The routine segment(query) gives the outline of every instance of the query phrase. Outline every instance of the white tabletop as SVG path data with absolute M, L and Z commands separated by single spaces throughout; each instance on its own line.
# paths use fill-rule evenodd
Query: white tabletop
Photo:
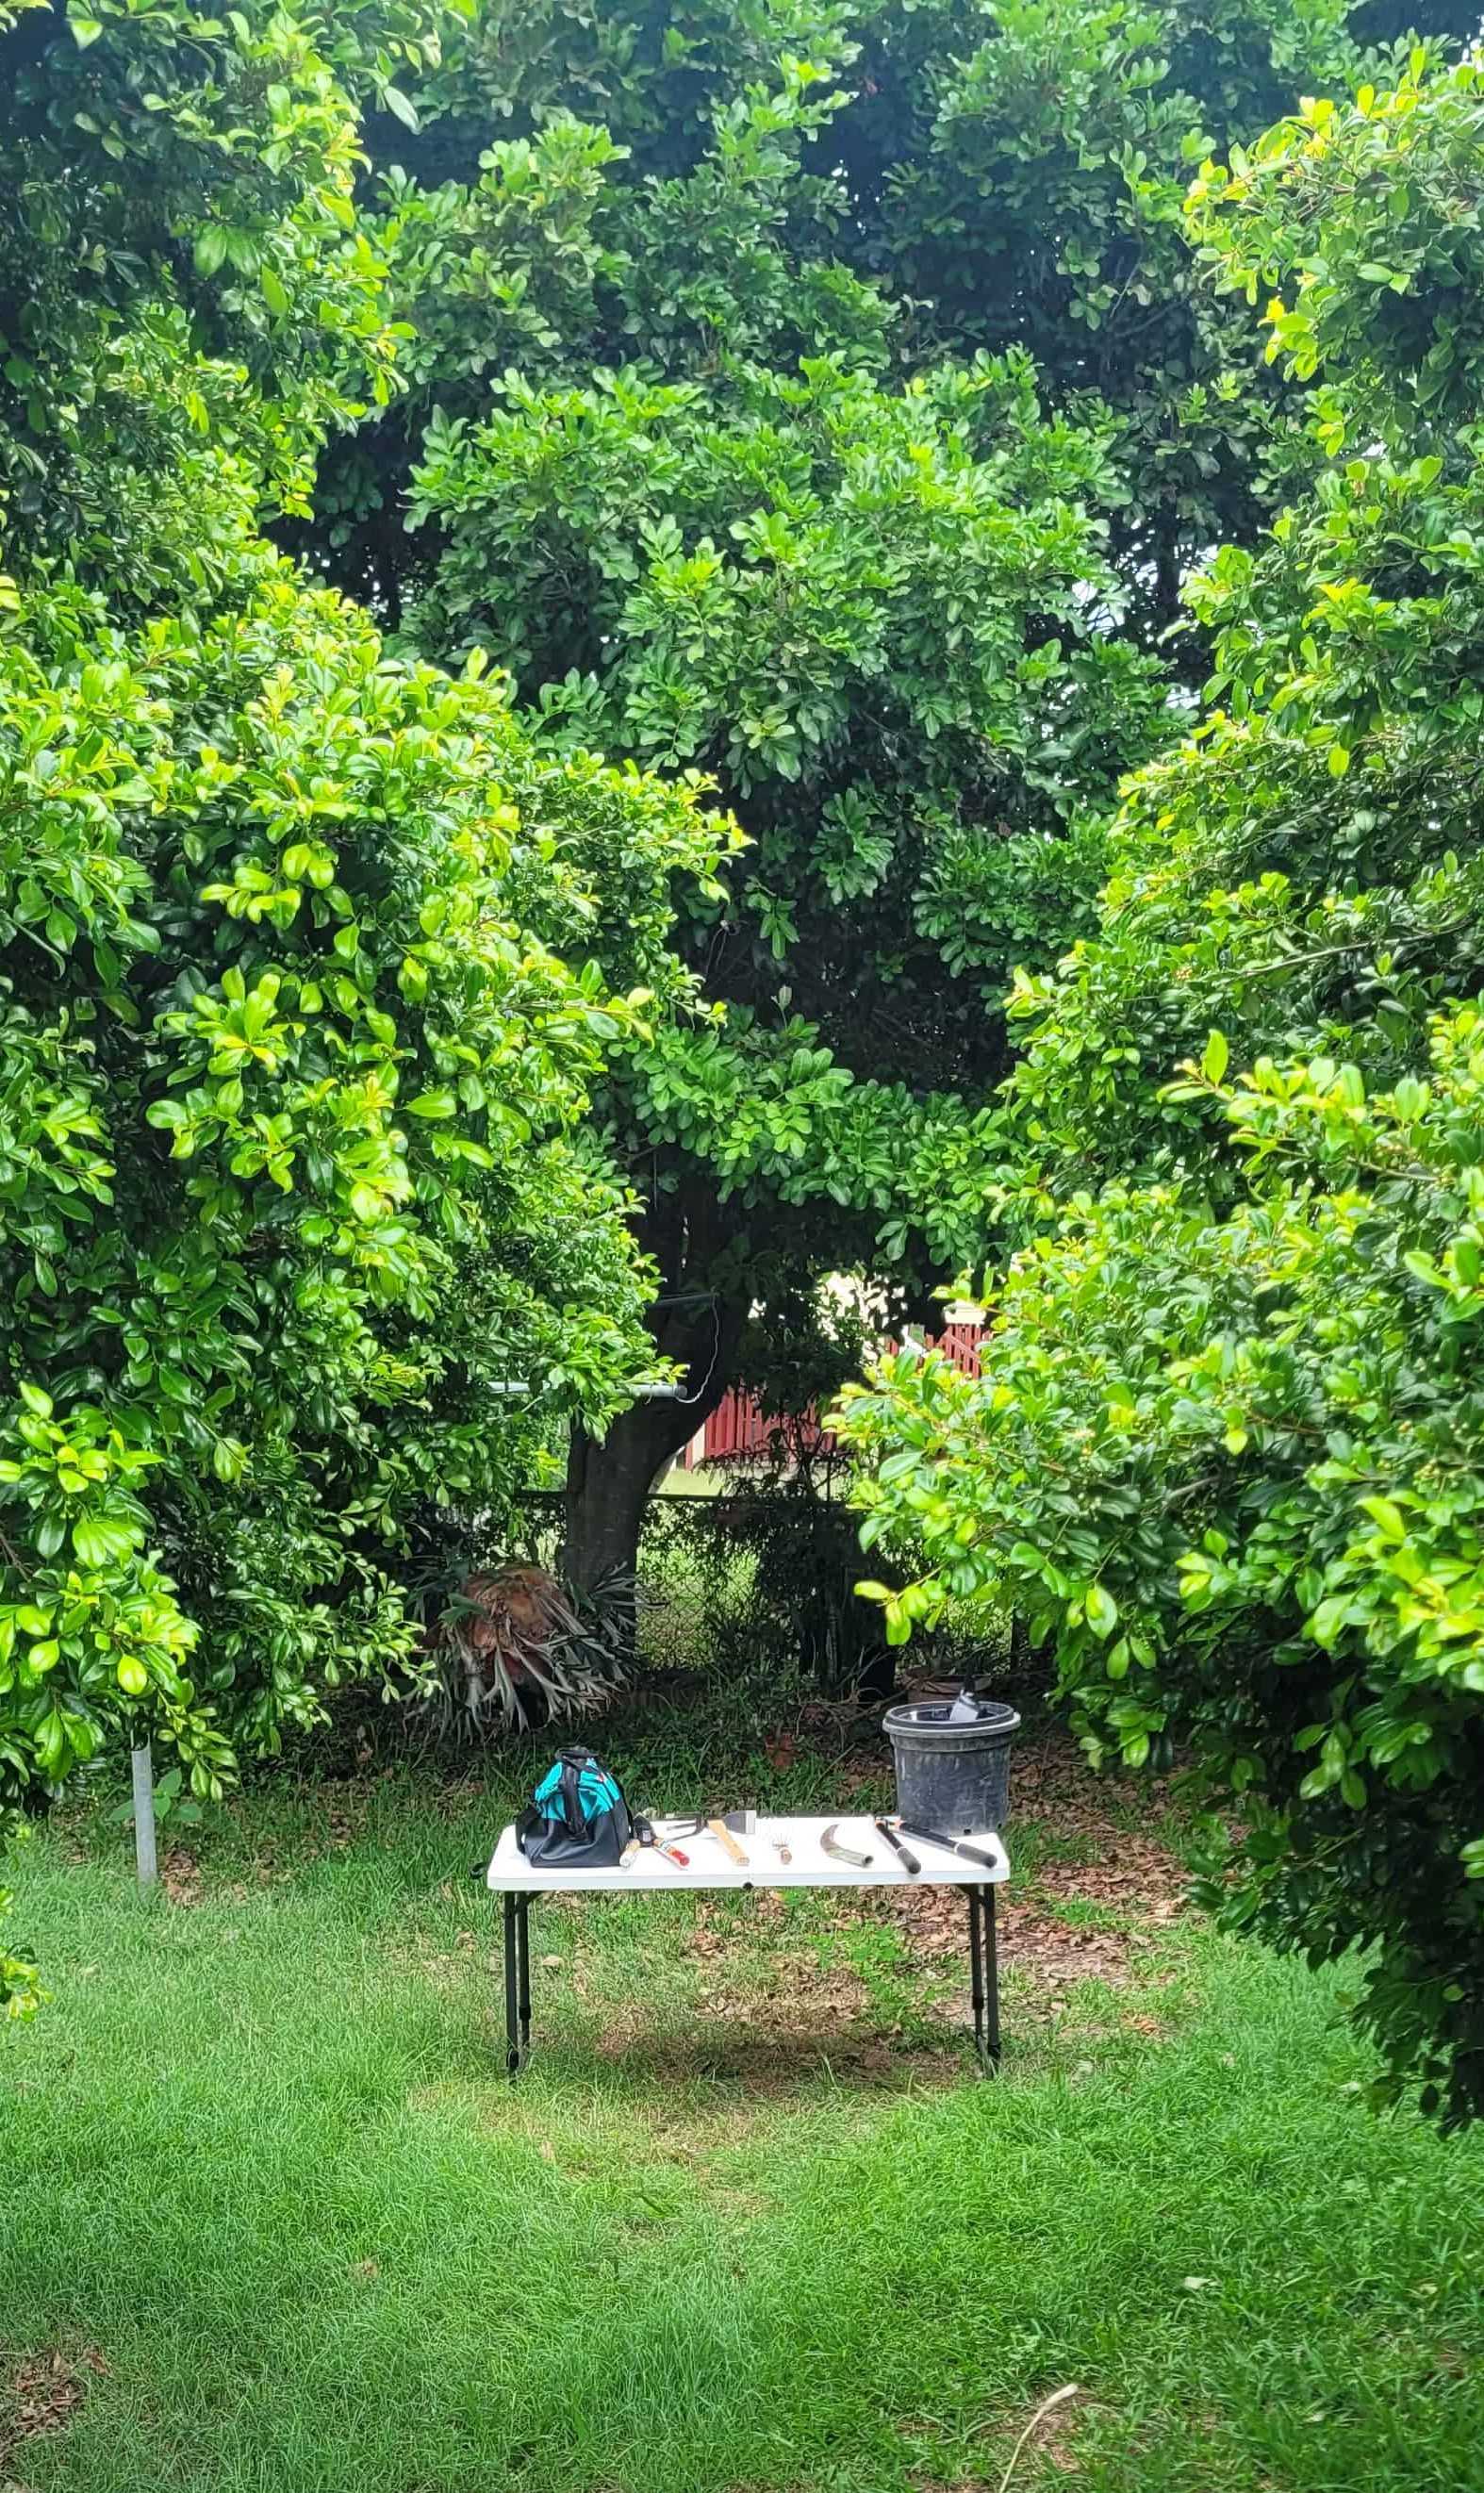
M 966 1839 L 994 1857 L 992 1866 L 976 1863 L 916 1836 L 904 1839 L 922 1866 L 919 1875 L 909 1873 L 868 1817 L 758 1817 L 754 1830 L 734 1834 L 748 1859 L 746 1867 L 736 1864 L 711 1833 L 677 1832 L 674 1841 L 690 1857 L 684 1869 L 651 1847 L 644 1847 L 628 1865 L 590 1869 L 529 1865 L 519 1847 L 513 1823 L 502 1831 L 487 1872 L 487 1887 L 497 1892 L 744 1890 L 758 1887 L 860 1888 L 883 1885 L 990 1885 L 1007 1879 L 1010 1866 L 1000 1838 L 988 1832 Z M 819 1837 L 832 1826 L 842 1844 L 871 1856 L 868 1867 L 859 1870 L 822 1850 Z M 689 1820 L 655 1818 L 656 1834 L 689 1825 Z M 792 1860 L 783 1863 L 774 1847 L 775 1836 L 787 1843 Z

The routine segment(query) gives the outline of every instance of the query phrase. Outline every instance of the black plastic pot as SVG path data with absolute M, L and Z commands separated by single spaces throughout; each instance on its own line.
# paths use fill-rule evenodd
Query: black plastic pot
M 893 1749 L 899 1813 L 920 1828 L 959 1835 L 998 1829 L 1008 1817 L 1010 1748 L 1022 1719 L 1016 1709 L 995 1700 L 960 1699 L 898 1705 L 887 1711 L 883 1724 Z

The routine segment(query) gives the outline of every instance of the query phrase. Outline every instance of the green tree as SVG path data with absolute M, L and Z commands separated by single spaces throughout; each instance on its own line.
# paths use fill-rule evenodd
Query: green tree
M 1395 89 L 1312 104 L 1227 167 L 1206 166 L 1192 192 L 1193 236 L 1219 283 L 1261 307 L 1274 363 L 1306 385 L 1321 467 L 1260 551 L 1224 550 L 1192 592 L 1216 640 L 1208 710 L 1185 747 L 1135 779 L 1117 827 L 1100 928 L 1055 979 L 1024 985 L 1028 1047 L 1004 1114 L 1007 1204 L 1026 1242 L 996 1284 L 994 1350 L 978 1383 L 911 1357 L 888 1367 L 845 1411 L 846 1434 L 869 1460 L 866 1537 L 911 1541 L 928 1567 L 889 1614 L 899 1638 L 947 1596 L 1011 1603 L 1055 1644 L 1057 1681 L 1093 1752 L 1139 1764 L 1185 1742 L 1246 1829 L 1211 1885 L 1230 1920 L 1321 1958 L 1369 1946 L 1360 2009 L 1400 2075 L 1420 2074 L 1427 2102 L 1456 2121 L 1484 2109 L 1484 1405 L 1478 1390 L 1484 1306 L 1484 869 L 1476 827 L 1483 639 L 1484 437 L 1478 429 L 1484 97 L 1474 67 L 1430 77 L 1422 54 Z
M 1213 134 L 1259 129 L 1299 87 L 1406 22 L 1335 5 L 1112 9 L 767 0 L 741 10 L 694 0 L 589 15 L 490 0 L 411 90 L 423 128 L 373 125 L 384 212 L 375 228 L 406 323 L 406 394 L 334 456 L 312 540 L 335 573 L 382 604 L 405 644 L 448 661 L 490 648 L 545 739 L 714 773 L 752 843 L 726 902 L 690 913 L 682 952 L 726 1018 L 668 1025 L 625 1057 L 600 1111 L 644 1205 L 642 1234 L 663 1273 L 656 1339 L 687 1368 L 685 1401 L 638 1411 L 574 1455 L 568 1543 L 579 1573 L 630 1559 L 649 1481 L 740 1368 L 773 1386 L 767 1307 L 807 1307 L 820 1273 L 854 1266 L 911 1303 L 961 1255 L 984 1216 L 979 1121 L 1011 1058 L 1003 1006 L 1014 965 L 1046 970 L 1088 924 L 1115 782 L 1162 737 L 1168 653 L 1152 654 L 1184 562 L 1263 504 L 1263 459 L 1292 459 L 1296 427 L 1266 412 L 1238 316 L 1198 281 L 1178 202 Z
M 540 217 L 519 310 L 545 326 L 526 375 L 482 384 L 483 418 L 430 405 L 411 510 L 438 557 L 401 582 L 401 639 L 453 659 L 476 646 L 504 664 L 547 745 L 635 753 L 646 764 L 714 775 L 750 835 L 745 870 L 686 912 L 681 957 L 703 976 L 706 1011 L 666 1019 L 617 1063 L 599 1112 L 642 1198 L 639 1234 L 662 1272 L 655 1337 L 688 1374 L 682 1402 L 645 1405 L 574 1447 L 568 1551 L 581 1576 L 632 1559 L 649 1483 L 738 1371 L 753 1310 L 840 1264 L 941 1271 L 967 1239 L 974 1172 L 945 1184 L 963 1124 L 943 1071 L 987 1091 L 1005 1065 L 999 998 L 1014 956 L 1052 960 L 1098 880 L 1097 804 L 1155 734 L 1163 697 L 1156 671 L 1109 631 L 1118 593 L 1103 556 L 1101 512 L 1117 492 L 1102 420 L 1048 417 L 1021 354 L 897 381 L 890 303 L 844 266 L 804 259 L 788 235 L 808 145 L 840 103 L 822 65 L 792 59 L 717 103 L 696 165 L 651 187 L 639 221 L 631 184 L 603 193 L 614 149 L 603 135 L 557 116 L 530 141 L 498 142 L 474 192 L 398 193 L 383 239 L 432 329 L 409 349 L 461 372 L 477 297 L 533 212 Z M 582 304 L 607 336 L 645 356 L 593 377 Z M 540 202 L 555 187 L 575 202 L 554 265 Z M 624 220 L 626 244 L 594 239 L 602 218 Z
M 234 566 L 245 522 L 260 508 L 305 511 L 313 452 L 328 430 L 390 396 L 399 341 L 382 296 L 382 267 L 354 218 L 358 100 L 384 94 L 401 66 L 436 57 L 441 12 L 434 0 L 338 8 L 331 25 L 311 11 L 257 8 L 220 19 L 181 0 L 57 6 L 37 0 L 0 12 L 6 99 L 0 122 L 0 487 L 12 561 L 50 558 L 135 602 L 217 590 Z
M 15 24 L 15 115 L 4 136 L 11 568 L 0 583 L 0 1832 L 124 1725 L 171 1741 L 198 1792 L 219 1790 L 241 1748 L 271 1750 L 341 1676 L 402 1673 L 417 1641 L 402 1566 L 453 1508 L 498 1517 L 572 1413 L 600 1428 L 655 1363 L 640 1314 L 651 1285 L 618 1186 L 581 1122 L 608 1048 L 677 1006 L 687 982 L 669 941 L 672 886 L 711 874 L 735 836 L 698 788 L 538 753 L 477 661 L 458 677 L 387 654 L 371 621 L 260 542 L 256 516 L 300 496 L 306 462 L 359 370 L 374 388 L 396 366 L 375 255 L 353 225 L 354 84 L 387 85 L 385 68 L 283 15 L 219 21 L 169 7 Z M 0 1997 L 29 2006 L 35 1983 L 20 1953 L 0 1960 Z M 620 994 L 589 953 L 601 910 L 625 931 L 608 949 Z
M 886 330 L 897 375 L 1019 348 L 1031 354 L 1047 400 L 1066 409 L 1091 392 L 1114 416 L 1121 493 L 1109 515 L 1115 557 L 1138 629 L 1152 636 L 1177 618 L 1180 572 L 1219 539 L 1246 535 L 1274 503 L 1268 467 L 1275 403 L 1257 386 L 1243 330 L 1197 277 L 1180 219 L 1183 195 L 1202 157 L 1252 137 L 1306 92 L 1356 85 L 1422 22 L 1429 37 L 1469 40 L 1477 26 L 1468 0 L 631 0 L 578 14 L 552 0 L 480 0 L 412 84 L 422 127 L 385 115 L 371 124 L 389 214 L 381 233 L 410 323 L 409 392 L 334 460 L 314 534 L 349 584 L 392 604 L 436 546 L 402 533 L 405 486 L 429 414 L 483 416 L 491 380 L 513 367 L 535 386 L 638 362 L 667 379 L 705 377 L 719 349 L 793 363 L 845 318 Z
M 714 774 L 749 826 L 747 872 L 727 895 L 687 912 L 685 954 L 726 1014 L 670 1018 L 622 1055 L 603 1109 L 617 1149 L 647 1185 L 641 1234 L 665 1277 L 660 1343 L 688 1364 L 693 1400 L 637 1411 L 577 1459 L 571 1543 L 584 1574 L 632 1557 L 640 1508 L 654 1471 L 727 1382 L 751 1307 L 798 1272 L 918 1257 L 938 1270 L 961 1246 L 979 1200 L 928 1170 L 961 1082 L 983 1094 L 1004 1070 L 1003 1019 L 993 1007 L 1015 955 L 1049 962 L 1090 899 L 1101 858 L 1095 805 L 1158 718 L 1162 694 L 1143 660 L 1097 630 L 1096 599 L 1113 594 L 1088 511 L 1107 476 L 1095 433 L 1044 420 L 1020 361 L 945 375 L 902 395 L 824 353 L 791 378 L 739 364 L 711 392 L 618 375 L 608 389 L 510 395 L 484 426 L 430 430 L 416 506 L 436 512 L 446 547 L 433 601 L 443 630 L 493 649 L 538 710 L 545 736 Z

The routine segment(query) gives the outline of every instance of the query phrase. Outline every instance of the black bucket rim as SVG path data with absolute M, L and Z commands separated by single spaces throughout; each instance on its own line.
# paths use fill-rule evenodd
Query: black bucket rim
M 933 1746 L 945 1739 L 989 1745 L 1008 1737 L 1021 1727 L 1022 1718 L 1017 1709 L 1001 1700 L 976 1699 L 982 1709 L 973 1721 L 949 1721 L 954 1699 L 900 1703 L 887 1709 L 882 1722 L 887 1737 Z

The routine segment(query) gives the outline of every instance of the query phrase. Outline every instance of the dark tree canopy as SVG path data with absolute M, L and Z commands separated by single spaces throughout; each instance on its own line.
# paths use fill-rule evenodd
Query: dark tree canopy
M 490 381 L 511 366 L 532 382 L 637 362 L 670 379 L 701 376 L 717 354 L 759 352 L 781 367 L 861 322 L 881 333 L 896 375 L 1021 346 L 1032 356 L 1043 395 L 1061 406 L 1091 391 L 1113 412 L 1122 452 L 1113 538 L 1140 629 L 1152 634 L 1177 619 L 1180 570 L 1218 539 L 1246 536 L 1274 500 L 1265 476 L 1274 410 L 1248 338 L 1196 273 L 1181 224 L 1182 196 L 1203 157 L 1255 136 L 1306 93 L 1352 89 L 1415 40 L 1416 8 L 1314 0 L 1166 0 L 1087 8 L 1079 0 L 755 0 L 747 7 L 672 0 L 576 14 L 549 0 L 492 0 L 445 40 L 442 65 L 414 84 L 423 126 L 373 122 L 371 156 L 411 223 L 391 227 L 393 268 L 403 270 L 419 386 L 360 447 L 341 482 L 349 574 L 390 598 L 419 550 L 396 543 L 407 477 L 429 412 L 483 414 Z M 1426 36 L 1465 41 L 1477 30 L 1472 7 L 1427 9 Z M 738 306 L 759 282 L 782 316 L 764 339 Z M 840 301 L 846 273 L 875 289 L 875 311 Z

